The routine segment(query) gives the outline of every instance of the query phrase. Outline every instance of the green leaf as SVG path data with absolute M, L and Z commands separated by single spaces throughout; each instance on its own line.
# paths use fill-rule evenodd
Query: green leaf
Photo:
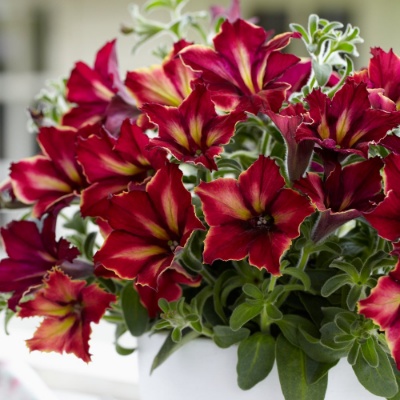
M 325 25 L 322 31 L 323 33 L 327 33 L 333 30 L 337 30 L 342 28 L 343 26 L 343 24 L 339 22 L 335 21 L 332 21 Z
M 259 382 L 266 378 L 272 369 L 275 358 L 275 341 L 273 337 L 269 335 L 258 332 L 244 340 L 239 344 L 238 353 L 237 373 L 238 375 L 238 384 L 241 389 L 246 390 L 251 388 Z
M 371 367 L 376 368 L 379 366 L 379 360 L 378 353 L 375 346 L 379 346 L 379 344 L 375 342 L 373 338 L 369 337 L 365 342 L 361 344 L 361 353 L 365 360 Z
M 277 321 L 281 319 L 282 319 L 283 315 L 279 308 L 273 304 L 270 304 L 270 303 L 266 305 L 266 312 L 268 316 L 271 320 Z
M 319 19 L 318 15 L 314 14 L 312 14 L 309 16 L 308 23 L 308 31 L 311 37 L 315 34 L 318 28 Z
M 400 372 L 397 368 L 396 364 L 392 358 L 391 357 L 389 361 L 390 361 L 398 386 L 400 388 Z M 400 389 L 395 396 L 391 397 L 390 396 L 390 400 L 400 400 Z
M 242 166 L 241 165 L 238 161 L 231 159 L 226 158 L 222 158 L 217 161 L 217 165 L 219 169 L 221 168 L 225 168 L 230 169 L 240 174 L 243 170 Z
M 395 396 L 399 390 L 388 356 L 379 345 L 374 348 L 376 349 L 379 361 L 379 368 L 372 368 L 366 361 L 364 357 L 359 356 L 356 362 L 353 366 L 353 369 L 358 379 L 363 386 L 372 393 L 378 396 L 389 398 Z
M 348 359 L 349 364 L 354 365 L 359 357 L 360 350 L 360 346 L 358 342 L 356 341 L 354 341 L 351 348 L 350 349 L 347 356 L 347 361 Z
M 5 311 L 4 326 L 4 330 L 7 335 L 9 334 L 8 327 L 8 325 L 12 318 L 14 317 L 15 313 L 10 309 L 6 309 Z
M 83 244 L 83 250 L 85 255 L 88 260 L 92 259 L 94 251 L 94 247 L 97 235 L 97 232 L 92 232 L 87 235 L 85 240 Z
M 311 358 L 307 357 L 306 360 L 306 378 L 308 385 L 315 384 L 323 378 L 327 376 L 328 371 L 338 363 L 338 359 L 337 361 L 328 363 L 315 361 Z
M 190 331 L 182 336 L 181 340 L 177 343 L 172 340 L 170 335 L 167 337 L 164 343 L 154 359 L 152 364 L 151 371 L 152 372 L 158 367 L 164 363 L 168 358 L 171 355 L 176 351 L 195 338 L 199 337 L 199 333 L 194 331 Z M 208 340 L 207 338 L 203 340 Z
M 309 291 L 309 290 L 311 286 L 311 281 L 307 273 L 295 267 L 288 267 L 282 270 L 282 275 L 288 275 L 296 278 L 302 282 L 304 286 L 304 291 Z
M 315 77 L 319 86 L 324 86 L 328 81 L 332 73 L 332 66 L 328 64 L 320 64 L 317 62 L 313 60 L 312 62 L 312 66 L 315 74 Z
M 276 344 L 276 355 L 279 377 L 283 394 L 284 394 L 285 400 L 324 400 L 328 379 L 327 374 L 323 375 L 318 381 L 312 384 L 307 384 L 307 366 L 308 362 L 307 357 L 303 351 L 297 347 L 293 346 L 283 335 L 279 335 Z M 311 371 L 308 373 L 312 375 Z
M 301 349 L 312 359 L 320 363 L 328 366 L 328 368 L 336 364 L 341 357 L 343 352 L 340 350 L 335 350 L 328 347 L 322 344 L 321 340 L 300 329 L 300 333 L 298 339 Z
M 122 346 L 117 343 L 115 343 L 115 348 L 117 353 L 120 355 L 124 356 L 132 354 L 136 349 L 137 348 L 126 348 Z
M 229 278 L 233 278 L 234 282 L 237 282 L 233 285 L 232 289 L 236 288 L 241 286 L 241 279 L 237 276 L 235 271 L 231 270 L 226 270 L 219 276 L 214 285 L 214 292 L 213 296 L 214 306 L 215 311 L 224 323 L 228 324 L 228 319 L 225 313 L 224 308 L 225 304 L 223 302 L 221 298 L 222 291 L 225 285 Z
M 346 274 L 340 274 L 332 277 L 325 282 L 321 289 L 321 295 L 324 297 L 328 297 L 332 294 L 338 290 L 343 286 L 352 282 L 351 278 Z
M 231 329 L 235 331 L 239 330 L 242 326 L 260 314 L 264 306 L 261 304 L 254 305 L 246 303 L 243 303 L 236 307 L 233 312 L 230 319 L 230 325 Z
M 302 38 L 307 44 L 310 43 L 310 39 L 308 33 L 304 27 L 299 24 L 295 23 L 293 23 L 289 24 L 289 26 L 292 31 L 299 32 L 302 36 Z
M 299 329 L 301 328 L 305 331 L 313 335 L 317 335 L 318 331 L 314 325 L 307 319 L 303 317 L 293 314 L 285 314 L 281 320 L 276 321 L 276 323 L 281 330 L 286 339 L 290 341 L 294 345 L 299 346 Z
M 253 298 L 254 299 L 263 299 L 263 294 L 260 289 L 256 286 L 252 284 L 248 283 L 247 283 L 245 284 L 244 284 L 242 289 L 245 294 L 249 297 Z
M 363 292 L 363 287 L 358 285 L 353 285 L 350 290 L 348 294 L 346 299 L 346 303 L 349 309 L 350 310 L 354 311 L 356 307 L 357 302 L 359 301 Z
M 219 347 L 223 348 L 227 348 L 234 344 L 235 344 L 247 338 L 251 331 L 245 328 L 241 328 L 237 331 L 233 331 L 230 327 L 222 325 L 218 325 L 213 328 L 214 332 L 213 340 Z
M 83 235 L 87 234 L 86 233 L 87 226 L 87 222 L 83 219 L 79 211 L 74 214 L 72 218 L 68 219 L 63 225 L 64 227 L 75 231 Z
M 182 332 L 180 328 L 179 327 L 175 327 L 172 332 L 171 334 L 171 338 L 173 342 L 178 343 L 181 341 L 182 337 Z
M 126 325 L 130 333 L 134 336 L 140 336 L 147 331 L 149 317 L 147 311 L 141 303 L 139 296 L 136 290 L 134 289 L 132 281 L 129 281 L 123 289 L 121 293 L 121 306 Z

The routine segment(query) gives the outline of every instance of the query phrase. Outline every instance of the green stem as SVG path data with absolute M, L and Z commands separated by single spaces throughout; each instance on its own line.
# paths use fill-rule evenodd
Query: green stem
M 265 307 L 264 307 L 260 315 L 260 331 L 263 333 L 270 333 L 270 321 L 267 313 Z
M 268 288 L 268 291 L 269 293 L 272 292 L 275 287 L 276 283 L 278 278 L 276 276 L 272 275 L 271 274 L 270 281 Z
M 203 326 L 202 328 L 202 332 L 201 334 L 207 337 L 212 338 L 213 336 L 213 331 L 209 328 Z
M 197 187 L 199 185 L 201 181 L 208 182 L 211 180 L 211 175 L 209 170 L 203 167 L 199 166 L 197 169 L 197 173 L 196 184 Z
M 386 242 L 385 240 L 378 236 L 377 237 L 377 238 L 374 252 L 376 253 L 377 252 L 384 249 Z
M 200 273 L 204 279 L 207 283 L 209 285 L 213 287 L 216 281 L 215 277 L 210 273 L 204 265 Z
M 260 149 L 260 154 L 267 156 L 269 152 L 270 143 L 271 139 L 271 136 L 267 129 L 266 128 L 263 132 L 263 134 Z
M 300 257 L 296 267 L 302 271 L 306 268 L 309 257 L 312 253 L 312 249 L 308 246 L 304 246 L 301 250 Z M 282 294 L 276 302 L 275 305 L 279 308 L 284 303 L 288 296 L 289 296 L 290 292 L 287 292 Z M 293 277 L 291 277 L 289 281 L 289 284 L 294 284 L 297 279 Z
M 306 246 L 301 249 L 300 258 L 296 267 L 300 270 L 304 271 L 305 268 L 307 264 L 309 257 L 312 252 L 310 248 L 307 246 Z

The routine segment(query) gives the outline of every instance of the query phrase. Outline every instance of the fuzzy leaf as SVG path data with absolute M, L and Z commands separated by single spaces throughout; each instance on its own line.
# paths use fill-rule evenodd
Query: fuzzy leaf
M 121 306 L 126 325 L 129 331 L 132 335 L 137 337 L 141 335 L 146 332 L 148 324 L 148 319 L 149 319 L 147 311 L 140 301 L 139 295 L 133 286 L 133 282 L 129 281 L 124 288 L 121 293 Z
M 307 384 L 307 368 L 310 368 L 307 358 L 303 351 L 289 343 L 282 334 L 280 335 L 276 342 L 276 355 L 279 377 L 283 394 L 284 394 L 285 400 L 324 400 L 327 386 L 327 374 L 323 375 L 318 381 L 312 384 Z
M 307 291 L 310 289 L 311 285 L 311 281 L 307 273 L 295 267 L 289 267 L 284 269 L 283 268 L 282 274 L 284 275 L 288 275 L 296 278 L 302 282 L 304 286 L 304 290 Z
M 258 287 L 252 284 L 247 283 L 245 284 L 244 284 L 242 289 L 245 294 L 249 297 L 253 298 L 254 299 L 263 299 L 263 294 Z
M 235 331 L 239 330 L 242 326 L 260 314 L 263 309 L 263 305 L 261 304 L 253 305 L 248 303 L 244 303 L 236 307 L 233 312 L 230 319 L 230 325 L 231 329 Z
M 317 61 L 316 63 L 313 59 L 312 65 L 315 75 L 315 77 L 319 86 L 324 86 L 328 81 L 332 73 L 332 66 L 328 64 L 319 64 Z
M 353 366 L 353 369 L 358 379 L 363 386 L 372 393 L 378 396 L 389 398 L 395 396 L 398 391 L 398 386 L 388 356 L 380 346 L 375 346 L 379 361 L 379 368 L 372 368 L 367 362 L 364 357 L 360 356 L 358 357 L 356 362 Z
M 272 336 L 258 332 L 239 343 L 238 354 L 237 372 L 238 374 L 238 384 L 241 389 L 246 390 L 250 389 L 259 382 L 266 378 L 272 369 L 275 359 L 275 341 Z
M 229 326 L 220 325 L 213 328 L 214 332 L 214 336 L 213 337 L 214 341 L 219 347 L 223 348 L 227 348 L 234 344 L 239 342 L 247 338 L 251 331 L 245 328 L 240 328 L 239 330 L 235 331 L 228 327 Z
M 193 331 L 189 331 L 187 334 L 183 334 L 181 340 L 177 343 L 172 340 L 170 335 L 168 336 L 161 348 L 154 359 L 152 364 L 151 371 L 152 372 L 167 360 L 169 356 L 189 342 L 199 336 L 198 332 Z
M 367 363 L 372 367 L 376 369 L 379 365 L 379 360 L 378 353 L 376 349 L 376 345 L 377 345 L 372 337 L 369 337 L 365 342 L 361 344 L 361 349 L 362 355 Z

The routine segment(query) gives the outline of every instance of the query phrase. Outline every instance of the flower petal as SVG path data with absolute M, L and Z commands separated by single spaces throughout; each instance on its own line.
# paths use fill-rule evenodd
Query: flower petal
M 256 214 L 261 214 L 265 211 L 266 207 L 276 196 L 279 190 L 284 187 L 285 183 L 284 179 L 280 174 L 279 168 L 273 160 L 260 155 L 258 159 L 248 168 L 248 170 L 240 174 L 238 181 L 242 195 L 247 203 L 251 205 Z
M 195 188 L 195 192 L 201 199 L 203 206 L 203 210 L 207 223 L 213 226 L 227 224 L 239 220 L 246 221 L 253 216 L 251 212 L 248 208 L 244 200 L 236 180 L 231 178 L 220 178 L 208 183 L 201 182 L 199 186 Z

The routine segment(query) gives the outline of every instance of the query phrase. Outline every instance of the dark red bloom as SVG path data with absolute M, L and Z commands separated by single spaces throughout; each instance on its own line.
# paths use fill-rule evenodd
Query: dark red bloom
M 148 150 L 149 138 L 136 124 L 127 119 L 122 124 L 119 137 L 117 139 L 110 135 L 103 129 L 98 135 L 93 134 L 86 138 L 79 140 L 77 148 L 77 156 L 90 185 L 82 193 L 81 211 L 83 216 L 98 216 L 106 218 L 110 196 L 128 190 L 129 184 L 141 184 L 158 169 L 167 163 L 166 154 L 159 150 Z
M 373 288 L 369 296 L 358 303 L 358 312 L 368 318 L 372 319 L 375 324 L 379 325 L 381 330 L 385 331 L 385 336 L 390 350 L 399 370 L 400 368 L 400 320 L 399 316 L 400 312 L 400 263 L 398 262 L 395 269 L 387 276 L 383 276 L 379 278 L 377 286 Z
M 209 93 L 204 85 L 197 85 L 187 99 L 177 108 L 154 104 L 148 104 L 142 107 L 142 111 L 146 112 L 152 122 L 158 125 L 159 129 L 158 133 L 159 137 L 150 140 L 150 147 L 159 147 L 167 149 L 180 161 L 201 164 L 211 170 L 216 170 L 217 166 L 214 160 L 223 150 L 223 145 L 229 142 L 234 133 L 236 123 L 246 118 L 245 112 L 235 112 L 225 115 L 217 115 Z
M 398 241 L 400 238 L 400 194 L 398 191 L 390 190 L 387 194 L 385 199 L 371 212 L 363 214 L 368 221 L 377 231 L 380 236 L 391 241 Z
M 193 287 L 199 286 L 201 282 L 201 276 L 194 277 L 190 275 L 175 261 L 171 266 L 162 273 L 158 278 L 158 286 L 156 290 L 148 286 L 145 286 L 138 284 L 134 286 L 139 294 L 141 301 L 146 308 L 150 317 L 152 318 L 156 317 L 160 310 L 158 306 L 158 301 L 163 298 L 170 302 L 178 300 L 182 295 L 182 285 Z
M 100 122 L 105 122 L 108 129 L 115 134 L 118 132 L 118 122 L 121 123 L 125 118 L 130 117 L 138 116 L 139 113 L 134 105 L 134 100 L 129 95 L 119 76 L 116 52 L 116 41 L 114 40 L 107 43 L 98 51 L 93 68 L 82 62 L 77 62 L 66 84 L 67 91 L 66 96 L 67 100 L 75 104 L 75 106 L 63 116 L 62 125 L 80 128 L 86 125 L 90 125 Z
M 308 114 L 302 105 L 299 103 L 295 105 L 290 105 L 279 112 L 279 114 L 271 112 L 266 112 L 281 133 L 286 143 L 286 164 L 289 180 L 294 181 L 301 178 L 309 166 L 314 147 L 314 143 L 311 141 L 302 141 L 298 142 L 296 139 L 296 131 L 303 121 L 310 121 Z
M 157 289 L 158 285 L 158 278 L 172 263 L 176 253 L 184 246 L 194 230 L 205 229 L 196 216 L 192 205 L 190 193 L 184 187 L 182 181 L 182 173 L 176 164 L 170 164 L 158 170 L 147 186 L 145 191 L 133 191 L 114 196 L 111 200 L 108 216 L 108 222 L 114 230 L 108 235 L 102 247 L 95 255 L 95 262 L 117 273 L 121 278 L 136 279 L 138 284 Z
M 239 19 L 232 23 L 227 20 L 222 24 L 220 33 L 214 39 L 215 50 L 207 46 L 195 45 L 185 48 L 180 54 L 183 62 L 194 70 L 202 72 L 202 78 L 205 82 L 217 107 L 227 111 L 235 109 L 256 113 L 266 109 L 270 109 L 277 112 L 281 106 L 286 96 L 286 90 L 291 86 L 278 79 L 286 70 L 298 62 L 299 58 L 291 54 L 284 54 L 279 51 L 288 45 L 292 37 L 300 37 L 295 33 L 286 33 L 278 35 L 266 42 L 268 35 L 264 29 L 241 19 Z
M 364 83 L 357 83 L 349 79 L 336 93 L 332 100 L 320 90 L 315 90 L 305 98 L 310 107 L 310 116 L 313 122 L 304 122 L 297 131 L 297 140 L 313 140 L 324 148 L 332 151 L 346 154 L 355 153 L 367 158 L 369 143 L 377 143 L 386 135 L 388 131 L 400 124 L 400 112 L 388 112 L 378 109 L 372 109 L 369 97 L 369 93 Z
M 308 173 L 306 177 L 295 182 L 294 187 L 300 191 L 308 195 L 317 208 L 321 213 L 320 218 L 313 234 L 313 238 L 318 241 L 335 230 L 346 222 L 361 216 L 363 212 L 368 212 L 374 209 L 379 202 L 383 200 L 382 185 L 380 173 L 383 163 L 380 158 L 374 158 L 362 162 L 354 163 L 344 167 L 337 163 L 327 176 L 323 177 L 316 173 Z
M 125 84 L 137 102 L 138 106 L 142 106 L 146 103 L 154 103 L 178 107 L 191 91 L 191 81 L 200 76 L 182 63 L 181 59 L 177 56 L 180 51 L 192 44 L 184 40 L 180 40 L 179 42 L 175 43 L 172 51 L 165 59 L 161 65 L 153 66 L 149 68 L 143 68 L 128 72 Z
M 20 304 L 19 317 L 30 317 L 35 316 L 44 317 L 44 319 L 32 338 L 26 341 L 28 347 L 31 351 L 36 350 L 47 352 L 72 353 L 86 362 L 90 362 L 89 343 L 91 331 L 91 322 L 98 323 L 111 303 L 116 301 L 116 296 L 108 293 L 99 288 L 96 284 L 86 285 L 85 281 L 73 281 L 59 269 L 53 269 L 44 282 L 44 287 L 35 293 L 34 299 Z
M 202 202 L 205 218 L 210 228 L 205 240 L 204 262 L 210 264 L 217 259 L 228 260 L 240 260 L 249 255 L 249 263 L 259 268 L 266 268 L 271 274 L 279 275 L 280 258 L 290 246 L 293 239 L 299 236 L 299 226 L 306 217 L 312 213 L 314 209 L 309 203 L 308 199 L 291 189 L 284 188 L 285 183 L 274 160 L 261 156 L 247 171 L 240 174 L 238 180 L 230 178 L 221 178 L 208 183 L 202 182 L 195 190 Z
M 367 212 L 374 208 L 376 204 L 383 200 L 382 189 L 382 183 L 380 173 L 383 166 L 383 161 L 379 158 L 373 158 L 368 160 L 351 164 L 344 167 L 337 163 L 336 168 L 324 179 L 317 173 L 308 173 L 306 178 L 301 179 L 295 183 L 294 187 L 308 195 L 319 210 L 322 211 L 329 209 L 333 213 L 338 213 L 354 209 L 360 212 Z
M 14 192 L 18 199 L 27 204 L 34 204 L 32 215 L 38 218 L 57 204 L 62 202 L 68 204 L 75 196 L 79 194 L 81 189 L 87 185 L 85 177 L 83 176 L 81 167 L 76 160 L 76 151 L 77 131 L 73 129 L 48 127 L 41 128 L 38 137 L 38 141 L 44 155 L 38 155 L 12 164 L 10 175 Z
M 55 234 L 56 215 L 49 215 L 43 221 L 43 228 L 39 230 L 38 225 L 32 221 L 13 221 L 5 228 L 1 228 L 1 234 L 6 252 L 8 256 L 0 261 L 0 292 L 13 292 L 12 296 L 9 300 L 8 304 L 11 309 L 15 310 L 18 303 L 24 294 L 27 293 L 41 285 L 43 278 L 52 267 L 57 265 L 69 268 L 73 266 L 72 262 L 79 255 L 79 251 L 75 247 L 71 247 L 70 243 L 64 239 L 56 241 Z M 77 267 L 83 275 L 88 272 L 85 266 L 77 261 L 75 261 Z

